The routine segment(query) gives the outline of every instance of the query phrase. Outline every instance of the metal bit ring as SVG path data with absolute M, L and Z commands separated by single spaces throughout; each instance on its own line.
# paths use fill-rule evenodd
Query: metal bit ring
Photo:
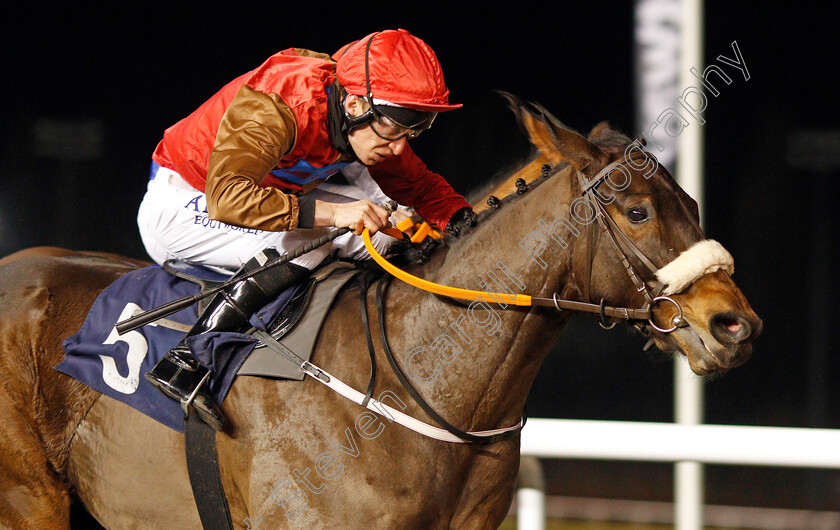
M 653 328 L 662 333 L 670 333 L 676 330 L 684 320 L 681 306 L 673 299 L 667 296 L 658 296 L 653 299 L 651 306 L 651 314 L 648 320 L 648 322 Z M 660 301 L 667 301 L 673 304 L 677 308 L 678 314 L 672 321 L 674 323 L 672 327 L 667 329 L 658 327 L 653 321 L 653 306 Z

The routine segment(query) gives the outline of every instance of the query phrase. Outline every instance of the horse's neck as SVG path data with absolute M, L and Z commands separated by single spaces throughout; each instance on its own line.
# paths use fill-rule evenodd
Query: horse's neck
M 512 307 L 502 309 L 489 298 L 458 303 L 401 284 L 393 286 L 388 305 L 391 312 L 389 332 L 394 350 L 416 388 L 450 421 L 467 428 L 486 428 L 508 422 L 520 412 L 540 364 L 569 318 L 547 311 Z M 438 283 L 482 291 L 519 293 L 545 297 L 562 290 L 570 270 L 570 257 L 557 245 L 544 254 L 550 264 L 544 269 L 518 243 L 538 227 L 540 219 L 550 223 L 562 209 L 568 210 L 569 184 L 564 175 L 558 175 L 486 219 L 467 236 L 423 268 L 427 278 Z

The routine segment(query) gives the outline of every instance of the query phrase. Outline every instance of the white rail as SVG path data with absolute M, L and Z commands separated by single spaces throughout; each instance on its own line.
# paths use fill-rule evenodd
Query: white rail
M 675 508 L 675 527 L 679 530 L 701 530 L 704 526 L 702 506 L 704 502 L 704 470 L 698 462 L 676 461 L 674 486 Z M 702 225 L 704 217 L 704 133 L 700 124 L 692 124 L 685 128 L 677 139 L 677 180 L 682 188 L 697 201 Z M 693 67 L 703 70 L 703 0 L 681 0 L 680 47 L 680 86 L 683 91 L 696 82 L 689 70 Z M 675 420 L 678 424 L 686 426 L 703 423 L 704 409 L 702 380 L 693 376 L 686 363 L 676 355 L 675 360 Z
M 840 468 L 840 430 L 824 429 L 715 425 L 685 425 L 662 423 L 543 419 L 529 419 L 522 432 L 521 454 L 545 458 L 568 458 L 633 460 L 667 462 L 691 461 L 712 464 L 753 465 L 818 468 Z

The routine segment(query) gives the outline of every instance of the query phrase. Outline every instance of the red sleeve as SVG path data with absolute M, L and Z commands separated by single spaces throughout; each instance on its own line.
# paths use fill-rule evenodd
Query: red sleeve
M 413 207 L 421 217 L 440 230 L 444 229 L 453 214 L 460 209 L 470 206 L 464 198 L 454 190 L 442 176 L 430 170 L 407 144 L 405 149 L 400 156 L 387 159 L 369 168 L 369 172 L 385 194 L 401 204 Z

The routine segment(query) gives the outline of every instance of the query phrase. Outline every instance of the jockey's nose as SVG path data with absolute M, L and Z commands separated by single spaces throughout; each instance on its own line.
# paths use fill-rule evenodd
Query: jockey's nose
M 388 145 L 391 150 L 395 156 L 399 156 L 405 148 L 407 141 L 407 137 L 403 137 L 397 140 L 391 141 Z

